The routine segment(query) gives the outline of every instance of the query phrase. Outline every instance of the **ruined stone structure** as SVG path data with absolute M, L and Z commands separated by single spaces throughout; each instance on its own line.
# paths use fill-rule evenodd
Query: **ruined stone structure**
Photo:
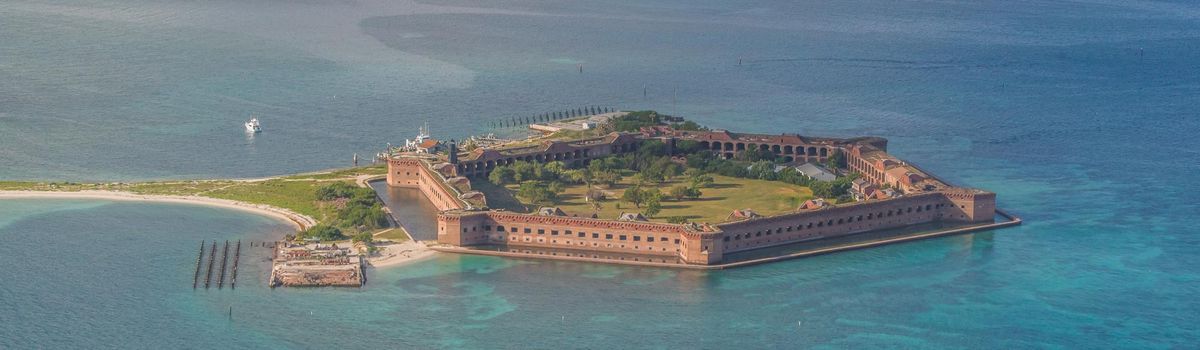
M 487 246 L 532 254 L 536 251 L 552 249 L 568 257 L 708 265 L 721 264 L 726 254 L 805 241 L 935 222 L 974 224 L 991 223 L 996 214 L 995 195 L 987 191 L 951 186 L 886 153 L 887 141 L 881 138 L 834 139 L 805 137 L 792 134 L 770 135 L 735 133 L 724 131 L 675 131 L 668 128 L 657 128 L 640 134 L 614 133 L 602 137 L 570 141 L 556 141 L 499 149 L 477 149 L 458 156 L 455 165 L 438 159 L 399 156 L 389 159 L 388 185 L 419 188 L 438 207 L 438 242 L 458 247 Z M 844 155 L 845 166 L 876 186 L 894 188 L 904 194 L 896 198 L 872 199 L 849 204 L 816 206 L 781 215 L 748 218 L 711 225 L 653 223 L 515 213 L 485 210 L 486 202 L 482 195 L 450 184 L 452 178 L 485 176 L 496 167 L 520 160 L 537 162 L 560 161 L 579 166 L 594 158 L 635 150 L 642 141 L 656 139 L 673 145 L 682 140 L 695 141 L 704 149 L 727 158 L 751 148 L 773 153 L 788 161 L 824 161 L 838 152 Z

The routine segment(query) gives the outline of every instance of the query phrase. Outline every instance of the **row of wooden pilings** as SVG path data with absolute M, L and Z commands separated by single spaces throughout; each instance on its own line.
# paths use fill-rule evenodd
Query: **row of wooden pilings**
M 207 265 L 207 269 L 203 280 L 205 289 L 211 288 L 213 280 L 213 273 L 216 266 L 217 248 L 218 243 L 214 239 L 209 250 Z M 221 261 L 216 282 L 218 289 L 222 289 L 225 283 L 227 267 L 229 262 L 229 253 L 230 243 L 227 239 L 223 245 L 221 256 Z M 206 242 L 201 241 L 193 279 L 193 289 L 198 289 L 200 284 L 200 275 L 203 268 Z M 237 272 L 240 259 L 241 242 L 240 240 L 235 243 L 234 254 L 231 271 L 230 280 L 230 285 L 231 289 L 236 288 Z

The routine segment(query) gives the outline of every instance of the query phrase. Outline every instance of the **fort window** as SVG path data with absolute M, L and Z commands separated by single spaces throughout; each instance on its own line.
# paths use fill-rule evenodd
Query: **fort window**
M 757 233 L 756 231 L 755 237 L 761 237 L 762 235 L 762 231 L 758 231 Z
M 528 234 L 532 232 L 530 228 L 524 228 L 523 231 L 524 233 Z
M 640 241 L 640 236 L 635 236 L 637 235 L 633 236 L 633 241 L 637 242 Z
M 613 235 L 611 234 L 605 234 L 605 239 L 609 239 L 609 240 L 613 239 Z
M 623 240 L 621 241 L 627 240 L 627 235 L 620 235 L 619 238 L 619 240 Z
M 593 233 L 592 236 L 593 239 L 598 239 L 599 237 L 599 233 Z
M 510 232 L 515 233 L 517 232 L 517 228 L 515 227 L 511 227 L 510 230 Z
M 647 236 L 647 237 L 646 241 L 649 242 L 654 242 L 654 237 L 652 236 Z
M 492 231 L 492 226 L 490 225 L 484 225 L 484 230 L 487 231 Z
M 843 224 L 845 222 L 844 219 L 838 219 L 837 222 L 837 224 Z
M 543 229 L 538 229 L 537 232 L 539 234 L 545 234 L 545 230 Z
M 468 229 L 464 227 L 462 230 L 464 233 L 468 232 Z
M 730 241 L 730 237 L 728 236 L 726 236 L 722 239 L 726 242 L 729 242 Z
M 907 213 L 911 213 L 913 210 L 913 208 L 912 207 L 908 207 L 907 209 Z
M 572 236 L 573 231 L 571 230 L 565 230 L 564 235 L 570 236 L 571 234 Z
M 793 231 L 793 227 L 792 226 L 788 226 L 787 228 L 786 226 L 786 232 L 791 232 Z
M 808 223 L 807 228 L 811 229 L 813 227 L 813 223 L 809 222 L 811 223 Z
M 559 231 L 555 230 L 552 230 L 551 233 L 551 235 L 559 235 Z
M 580 238 L 584 238 L 586 237 L 586 233 L 584 232 L 579 232 L 577 236 Z
M 674 244 L 679 244 L 680 242 L 680 240 L 679 239 L 675 239 L 674 242 Z

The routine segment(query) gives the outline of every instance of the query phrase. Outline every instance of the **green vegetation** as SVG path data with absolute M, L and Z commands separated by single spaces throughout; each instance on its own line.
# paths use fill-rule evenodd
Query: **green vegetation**
M 386 172 L 386 166 L 371 166 L 337 170 L 329 172 L 297 175 L 261 180 L 192 180 L 127 183 L 24 182 L 10 181 L 0 181 L 0 190 L 13 190 L 75 192 L 89 190 L 127 192 L 148 195 L 196 196 L 232 200 L 287 209 L 314 218 L 319 224 L 301 233 L 299 237 L 317 237 L 324 240 L 335 239 L 345 239 L 347 232 L 351 235 L 388 226 L 388 220 L 371 189 L 354 186 L 354 176 L 382 174 Z
M 817 181 L 788 166 L 776 171 L 778 158 L 772 153 L 752 146 L 732 160 L 722 159 L 704 149 L 695 141 L 680 139 L 670 153 L 663 142 L 645 141 L 634 152 L 591 160 L 584 168 L 570 169 L 560 162 L 541 164 L 522 162 L 500 167 L 490 174 L 489 183 L 473 187 L 486 193 L 491 207 L 526 212 L 538 206 L 557 206 L 570 214 L 614 219 L 621 212 L 639 212 L 651 219 L 678 223 L 690 221 L 722 222 L 732 210 L 749 208 L 763 215 L 772 215 L 792 211 L 802 202 L 814 196 L 837 202 L 851 201 L 848 191 L 855 174 L 832 181 Z M 669 125 L 678 130 L 707 130 L 703 126 L 649 111 L 636 111 L 615 119 L 597 129 L 620 131 L 636 131 L 645 126 Z M 831 168 L 844 168 L 845 156 L 835 151 L 825 165 Z
M 840 177 L 833 181 L 820 181 L 813 179 L 798 172 L 792 167 L 787 167 L 775 172 L 775 163 L 765 160 L 750 162 L 720 159 L 710 152 L 698 152 L 687 156 L 687 163 L 689 167 L 693 167 L 707 172 L 726 176 L 774 181 L 778 181 L 811 188 L 815 196 L 830 199 L 835 199 L 839 202 L 851 201 L 849 194 L 851 182 L 860 176 L 856 173 L 852 173 L 846 176 Z M 839 152 L 830 157 L 831 163 L 844 162 L 844 158 Z
M 328 226 L 338 231 L 334 239 L 343 239 L 341 231 L 355 232 L 350 237 L 363 237 L 362 234 L 371 235 L 368 231 L 389 226 L 389 220 L 386 213 L 382 211 L 382 206 L 376 198 L 373 190 L 369 188 L 358 187 L 348 182 L 340 181 L 324 185 L 312 191 L 310 200 L 333 209 L 333 213 L 330 220 L 326 220 Z M 324 224 L 300 233 L 300 238 L 319 238 L 323 240 L 328 240 L 329 231 L 315 231 Z
M 387 230 L 385 230 L 375 234 L 374 237 L 383 240 L 389 240 L 397 243 L 406 241 L 411 239 L 407 232 L 402 228 L 397 227 Z
M 362 175 L 386 175 L 387 167 L 385 163 L 373 165 L 333 170 L 324 172 L 309 173 L 292 175 L 284 177 L 282 179 L 314 179 L 318 180 L 339 179 L 351 178 Z
M 326 225 L 316 225 L 299 233 L 298 238 L 309 238 L 318 239 L 322 241 L 333 241 L 346 239 L 345 237 L 340 229 Z

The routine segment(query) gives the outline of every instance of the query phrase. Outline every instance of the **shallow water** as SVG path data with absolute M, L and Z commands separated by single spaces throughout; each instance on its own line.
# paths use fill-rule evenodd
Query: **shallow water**
M 80 201 L 10 200 L 0 202 L 0 237 L 11 237 L 0 252 L 0 348 L 323 347 L 432 348 L 778 347 L 1043 348 L 1187 348 L 1199 341 L 1200 240 L 1190 219 L 1200 211 L 1193 196 L 1200 188 L 1185 176 L 1200 171 L 1195 96 L 1200 95 L 1199 6 L 1192 2 L 1142 1 L 1013 2 L 763 1 L 542 2 L 510 0 L 479 4 L 457 0 L 428 2 L 158 2 L 95 0 L 91 1 L 8 1 L 0 10 L 0 117 L 0 179 L 116 180 L 177 177 L 252 177 L 346 165 L 353 153 L 370 154 L 387 142 L 399 143 L 427 120 L 438 138 L 456 138 L 491 130 L 486 121 L 593 104 L 676 112 L 703 123 L 738 130 L 844 136 L 868 134 L 888 137 L 892 152 L 954 182 L 996 191 L 1000 205 L 1027 220 L 1021 227 L 717 272 L 699 272 L 449 255 L 402 268 L 374 271 L 365 289 L 268 289 L 252 282 L 235 290 L 193 292 L 187 285 L 199 240 L 249 239 L 286 230 L 286 226 L 250 214 L 191 206 Z M 251 113 L 263 118 L 265 133 L 247 139 L 239 126 Z

